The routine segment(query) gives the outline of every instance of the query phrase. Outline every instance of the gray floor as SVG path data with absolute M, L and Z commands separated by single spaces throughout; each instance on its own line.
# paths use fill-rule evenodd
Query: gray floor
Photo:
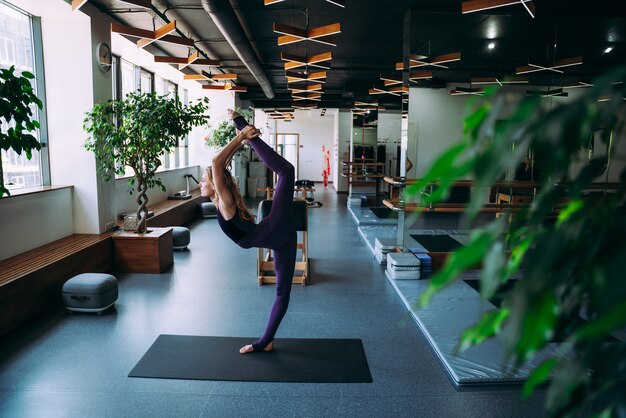
M 127 374 L 160 333 L 195 335 L 240 336 L 256 337 L 263 331 L 273 296 L 274 287 L 256 285 L 256 251 L 239 249 L 221 233 L 215 219 L 200 221 L 192 225 L 192 240 L 189 252 L 175 253 L 175 268 L 163 275 L 120 274 L 120 298 L 114 309 L 101 316 L 55 312 L 0 341 L 0 417 L 121 417 L 125 416 L 226 417 L 248 416 L 299 417 L 537 417 L 542 416 L 542 393 L 526 401 L 520 399 L 519 386 L 484 387 L 468 390 L 456 390 L 357 230 L 356 224 L 347 210 L 345 196 L 319 190 L 314 193 L 325 205 L 309 211 L 309 242 L 312 261 L 312 285 L 305 287 L 294 285 L 290 308 L 276 337 L 361 338 L 363 342 L 373 379 L 372 384 L 295 384 L 145 379 L 128 378 Z

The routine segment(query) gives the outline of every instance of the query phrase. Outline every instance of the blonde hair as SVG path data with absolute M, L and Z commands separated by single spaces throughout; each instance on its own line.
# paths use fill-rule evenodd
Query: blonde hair
M 252 213 L 247 207 L 239 190 L 239 188 L 231 174 L 228 169 L 224 168 L 224 176 L 225 182 L 228 188 L 231 192 L 236 205 L 239 210 L 240 217 L 244 220 L 249 221 L 254 221 L 255 216 Z M 214 185 L 215 184 L 213 178 L 212 172 L 212 168 L 210 166 L 206 168 L 207 179 Z M 219 197 L 216 191 L 215 195 L 215 205 L 218 206 L 219 204 Z

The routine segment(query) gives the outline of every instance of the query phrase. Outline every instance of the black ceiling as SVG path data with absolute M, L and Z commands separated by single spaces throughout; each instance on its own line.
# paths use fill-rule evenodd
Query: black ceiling
M 532 18 L 521 4 L 470 14 L 461 14 L 461 0 L 345 0 L 346 8 L 336 6 L 325 0 L 287 0 L 265 7 L 262 0 L 231 0 L 230 3 L 260 60 L 262 70 L 268 78 L 275 97 L 269 99 L 205 10 L 201 0 L 152 0 L 152 9 L 142 9 L 117 0 L 89 0 L 96 6 L 123 24 L 150 30 L 172 20 L 178 21 L 178 36 L 191 37 L 204 57 L 222 60 L 221 72 L 233 72 L 238 74 L 237 84 L 249 88 L 240 98 L 251 101 L 258 108 L 286 108 L 292 106 L 291 94 L 288 89 L 281 52 L 304 56 L 330 51 L 333 55 L 319 107 L 351 108 L 356 100 L 376 100 L 388 107 L 399 107 L 400 98 L 392 95 L 369 95 L 369 89 L 383 84 L 379 78 L 381 73 L 394 73 L 395 63 L 403 60 L 403 31 L 406 12 L 410 8 L 410 53 L 432 56 L 461 51 L 461 61 L 448 63 L 449 69 L 433 68 L 433 79 L 411 84 L 426 87 L 442 87 L 449 83 L 469 83 L 472 77 L 502 77 L 515 74 L 515 68 L 529 63 L 549 65 L 557 59 L 583 56 L 583 64 L 565 68 L 562 74 L 548 71 L 529 74 L 531 84 L 556 87 L 568 82 L 587 81 L 614 65 L 626 63 L 626 2 L 622 0 L 536 0 L 536 17 Z M 342 31 L 335 36 L 339 44 L 335 47 L 312 42 L 301 42 L 281 47 L 276 44 L 278 36 L 272 28 L 274 22 L 305 29 L 339 23 Z M 187 56 L 189 48 L 157 42 L 147 49 L 157 55 Z M 203 69 L 192 66 L 185 71 L 198 73 Z M 488 42 L 495 42 L 495 49 L 487 49 Z M 613 47 L 611 53 L 604 53 L 607 47 Z

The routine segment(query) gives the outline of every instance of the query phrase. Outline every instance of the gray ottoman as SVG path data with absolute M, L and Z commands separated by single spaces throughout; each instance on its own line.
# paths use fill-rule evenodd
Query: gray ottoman
M 201 205 L 202 216 L 205 218 L 212 218 L 217 216 L 217 209 L 214 203 L 210 202 L 202 202 Z
M 65 306 L 69 311 L 88 312 L 96 312 L 100 314 L 115 303 L 118 297 L 118 283 L 116 278 L 110 274 L 98 273 L 84 273 L 73 277 L 64 283 L 62 290 L 62 296 Z
M 172 227 L 173 243 L 173 250 L 185 250 L 190 242 L 190 232 L 188 228 L 175 226 L 176 227 Z

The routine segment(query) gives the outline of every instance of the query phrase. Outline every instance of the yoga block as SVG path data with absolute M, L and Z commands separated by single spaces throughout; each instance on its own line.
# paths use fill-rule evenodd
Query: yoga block
M 98 273 L 84 273 L 73 277 L 65 282 L 62 288 L 62 296 L 65 306 L 69 311 L 88 312 L 96 312 L 100 314 L 115 303 L 118 297 L 118 283 L 116 278 L 110 274 Z
M 174 226 L 176 227 L 172 227 L 173 243 L 173 250 L 186 250 L 190 242 L 190 232 L 188 228 L 184 227 Z

